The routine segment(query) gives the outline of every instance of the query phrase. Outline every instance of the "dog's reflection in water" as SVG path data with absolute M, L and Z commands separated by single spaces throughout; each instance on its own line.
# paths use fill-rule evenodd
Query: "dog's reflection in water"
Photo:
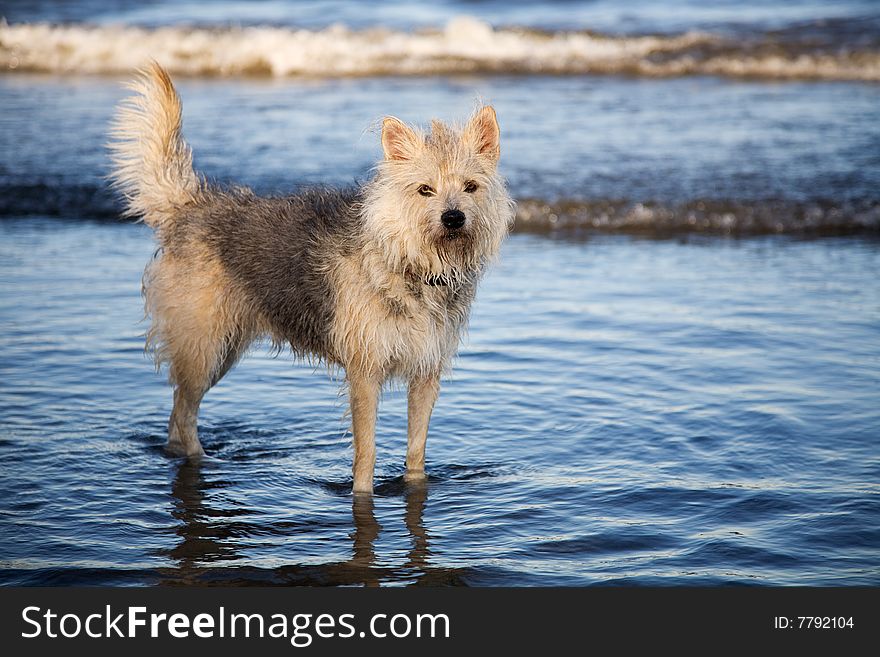
M 219 510 L 205 504 L 206 492 L 211 488 L 223 488 L 226 484 L 221 480 L 208 485 L 203 476 L 201 463 L 186 459 L 180 465 L 172 483 L 171 492 L 173 498 L 172 517 L 181 523 L 174 529 L 180 540 L 168 553 L 169 557 L 177 562 L 178 569 L 184 578 L 197 572 L 200 567 L 210 567 L 213 562 L 238 559 L 234 543 L 225 540 L 234 534 L 235 526 L 229 520 L 238 514 L 235 509 Z
M 409 553 L 409 560 L 406 564 L 408 568 L 422 570 L 427 568 L 429 551 L 428 546 L 428 534 L 423 521 L 424 512 L 427 501 L 428 487 L 426 482 L 422 481 L 408 484 L 406 491 L 406 499 L 405 524 L 412 541 L 412 547 Z
M 382 529 L 375 516 L 373 499 L 371 495 L 362 495 L 354 494 L 352 504 L 352 513 L 354 524 L 354 530 L 351 535 L 353 543 L 353 552 L 351 563 L 355 568 L 361 571 L 364 577 L 364 584 L 368 586 L 378 586 L 381 578 L 370 575 L 376 563 L 375 542 Z
M 363 583 L 368 586 L 378 586 L 387 576 L 395 571 L 376 567 L 375 542 L 382 529 L 375 516 L 373 497 L 368 495 L 354 495 L 352 506 L 354 530 L 351 535 L 353 542 L 353 554 L 351 565 L 362 570 Z M 423 482 L 407 484 L 405 491 L 406 508 L 404 517 L 405 525 L 411 539 L 411 547 L 404 569 L 417 573 L 428 568 L 428 534 L 422 521 L 427 500 L 428 486 Z
M 352 557 L 346 561 L 336 561 L 318 565 L 287 565 L 272 569 L 235 564 L 241 558 L 239 540 L 250 535 L 284 535 L 304 531 L 300 525 L 265 527 L 244 519 L 252 511 L 241 507 L 214 508 L 205 502 L 211 499 L 213 492 L 230 484 L 221 480 L 206 480 L 201 462 L 186 460 L 180 464 L 171 488 L 173 500 L 172 517 L 180 523 L 173 529 L 179 540 L 174 547 L 161 553 L 175 562 L 175 566 L 160 571 L 163 583 L 253 585 L 292 584 L 317 585 L 351 585 L 378 586 L 385 582 L 403 582 L 416 579 L 429 572 L 429 536 L 424 526 L 423 519 L 428 496 L 428 486 L 425 482 L 406 483 L 404 490 L 405 503 L 404 522 L 412 544 L 406 562 L 399 566 L 377 566 L 376 542 L 383 529 L 376 518 L 373 495 L 352 495 Z

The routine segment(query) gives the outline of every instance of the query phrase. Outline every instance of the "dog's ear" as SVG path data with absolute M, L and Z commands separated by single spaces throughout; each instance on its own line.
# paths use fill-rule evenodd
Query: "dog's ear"
M 403 161 L 412 159 L 418 151 L 420 141 L 418 136 L 411 128 L 395 117 L 387 117 L 383 120 L 381 141 L 386 160 L 394 160 Z
M 497 163 L 500 156 L 500 130 L 494 108 L 490 106 L 483 106 L 473 116 L 465 128 L 464 135 L 478 154 L 483 155 L 490 159 L 493 163 Z

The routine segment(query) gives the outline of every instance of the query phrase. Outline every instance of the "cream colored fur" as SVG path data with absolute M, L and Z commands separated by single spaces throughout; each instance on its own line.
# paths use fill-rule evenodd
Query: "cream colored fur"
M 200 190 L 201 182 L 193 170 L 191 150 L 181 136 L 182 112 L 179 98 L 167 73 L 154 61 L 127 87 L 135 93 L 119 105 L 111 131 L 112 141 L 109 145 L 113 155 L 114 183 L 127 200 L 126 215 L 139 216 L 151 227 L 160 230 L 176 209 L 194 200 Z

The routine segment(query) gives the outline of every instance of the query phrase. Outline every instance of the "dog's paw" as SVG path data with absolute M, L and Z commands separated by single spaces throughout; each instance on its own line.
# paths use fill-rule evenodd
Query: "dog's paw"
M 165 446 L 166 453 L 174 457 L 187 457 L 193 459 L 200 459 L 205 456 L 205 452 L 200 444 L 192 445 L 185 445 L 179 442 L 168 442 Z
M 408 483 L 422 483 L 427 481 L 427 476 L 424 470 L 407 470 L 404 476 L 404 481 Z

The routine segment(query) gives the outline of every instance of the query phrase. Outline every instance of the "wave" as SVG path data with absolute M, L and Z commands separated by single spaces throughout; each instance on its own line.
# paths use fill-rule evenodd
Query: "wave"
M 698 32 L 658 36 L 616 36 L 584 31 L 550 32 L 524 28 L 495 28 L 473 17 L 458 17 L 441 29 L 407 32 L 381 28 L 353 30 L 339 24 L 318 31 L 280 27 L 236 27 L 232 28 L 95 26 L 81 24 L 55 25 L 43 23 L 0 24 L 0 70 L 98 74 L 127 73 L 153 58 L 177 74 L 196 76 L 238 76 L 242 75 L 328 77 L 480 73 L 485 74 L 619 74 L 653 77 L 709 75 L 771 79 L 810 79 L 880 81 L 880 51 L 875 43 L 830 45 L 805 36 L 800 40 L 770 33 L 748 39 Z
M 71 183 L 53 179 L 28 182 L 20 182 L 0 183 L 0 217 L 18 217 L 37 216 L 71 218 L 84 218 L 102 221 L 113 221 L 121 216 L 122 206 L 108 186 L 90 183 Z
M 628 200 L 566 200 L 550 202 L 538 199 L 523 199 L 517 203 L 516 230 L 520 232 L 567 235 L 596 232 L 651 234 L 657 235 L 687 233 L 735 235 L 783 234 L 820 235 L 880 234 L 880 200 L 867 199 L 848 201 L 735 200 L 701 199 L 678 203 L 650 202 L 636 202 Z
M 516 232 L 565 236 L 603 232 L 654 235 L 693 233 L 733 235 L 788 234 L 799 235 L 880 235 L 880 199 L 863 199 L 847 201 L 735 200 L 701 199 L 678 203 L 603 199 L 578 200 L 552 200 L 528 198 L 518 200 L 515 227 Z M 0 218 L 36 216 L 105 221 L 119 221 L 122 209 L 118 200 L 105 185 L 90 183 L 71 184 L 60 180 L 0 183 Z

